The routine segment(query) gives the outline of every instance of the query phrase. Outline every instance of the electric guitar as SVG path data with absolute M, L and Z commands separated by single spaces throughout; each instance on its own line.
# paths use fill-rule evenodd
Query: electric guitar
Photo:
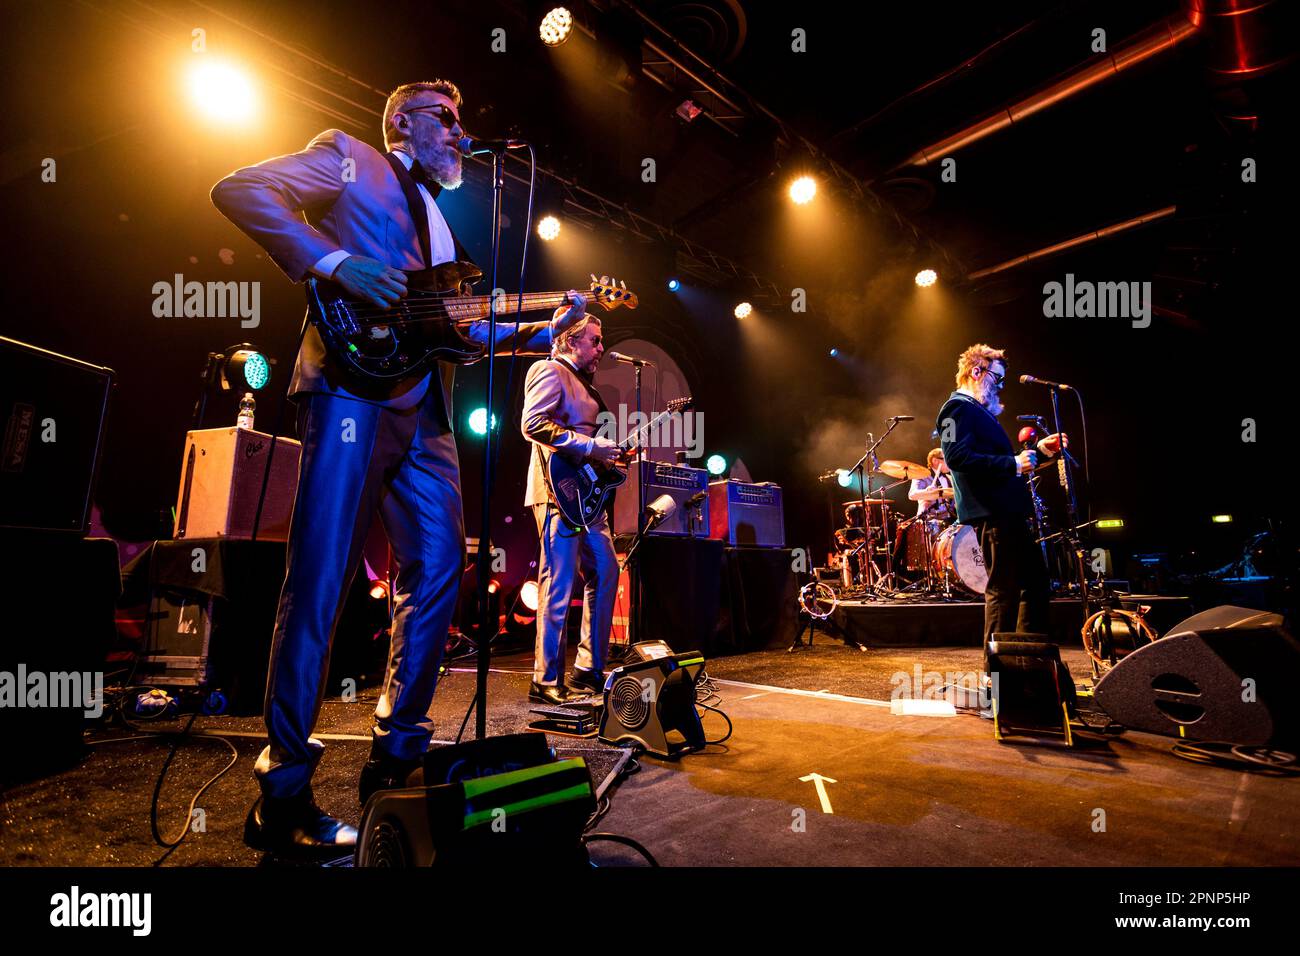
M 466 337 L 462 329 L 489 316 L 492 297 L 460 294 L 483 273 L 470 263 L 450 262 L 424 270 L 407 272 L 407 295 L 391 308 L 382 308 L 350 296 L 338 283 L 311 277 L 306 283 L 309 318 L 318 331 L 328 352 L 351 372 L 366 380 L 381 383 L 406 378 L 438 360 L 467 365 L 483 357 L 487 347 Z M 621 306 L 636 309 L 638 298 L 621 282 L 591 275 L 590 300 L 609 311 Z M 567 292 L 524 293 L 521 311 L 553 310 L 568 303 Z M 497 303 L 498 317 L 513 314 L 520 296 L 501 293 Z
M 604 510 L 609 496 L 628 479 L 626 470 L 618 465 L 608 465 L 576 458 L 559 452 L 552 452 L 547 456 L 546 469 L 547 481 L 556 505 L 565 521 L 575 528 L 587 528 L 590 521 L 597 521 Z M 626 461 L 644 441 L 644 434 L 653 431 L 674 414 L 689 409 L 694 402 L 690 396 L 669 401 L 667 410 L 657 415 L 626 438 L 620 445 L 620 460 Z

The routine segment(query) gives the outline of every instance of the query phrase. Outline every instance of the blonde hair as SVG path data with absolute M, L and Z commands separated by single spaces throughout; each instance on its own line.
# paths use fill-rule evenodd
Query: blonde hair
M 929 452 L 927 456 L 927 464 L 932 472 L 935 470 L 935 464 L 936 460 L 943 457 L 943 453 L 941 448 L 936 447 Z
M 456 85 L 450 81 L 442 79 L 404 84 L 396 88 L 389 94 L 383 114 L 382 125 L 385 147 L 390 149 L 394 143 L 402 141 L 405 137 L 395 138 L 391 122 L 393 115 L 403 109 L 405 105 L 421 93 L 430 91 L 439 93 L 449 98 L 458 110 L 462 104 L 461 94 Z
M 996 349 L 981 343 L 969 347 L 959 355 L 957 362 L 956 384 L 959 388 L 967 385 L 973 381 L 973 373 L 975 369 L 989 366 L 994 361 L 1001 361 L 1005 364 L 1006 359 L 1004 350 Z

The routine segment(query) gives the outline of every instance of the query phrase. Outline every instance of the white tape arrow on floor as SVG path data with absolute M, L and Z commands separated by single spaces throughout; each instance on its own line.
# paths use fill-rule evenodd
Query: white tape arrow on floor
M 799 778 L 801 782 L 806 782 L 810 781 L 814 782 L 821 805 L 822 813 L 834 815 L 825 786 L 825 783 L 837 783 L 835 779 L 823 776 L 815 772 Z

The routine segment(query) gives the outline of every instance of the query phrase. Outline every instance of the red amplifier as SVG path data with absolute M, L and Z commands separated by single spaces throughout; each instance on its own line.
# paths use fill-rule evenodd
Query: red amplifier
M 783 548 L 785 544 L 782 495 L 781 487 L 772 483 L 752 484 L 733 480 L 720 480 L 709 483 L 709 505 L 710 537 L 723 540 L 728 545 L 739 546 Z

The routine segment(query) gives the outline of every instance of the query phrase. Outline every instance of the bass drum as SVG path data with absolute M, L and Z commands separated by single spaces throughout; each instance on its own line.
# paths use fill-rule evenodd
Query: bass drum
M 935 562 L 941 574 L 946 574 L 949 580 L 976 594 L 982 594 L 987 590 L 988 576 L 979 542 L 979 535 L 971 525 L 955 524 L 945 529 L 936 539 L 934 545 Z

